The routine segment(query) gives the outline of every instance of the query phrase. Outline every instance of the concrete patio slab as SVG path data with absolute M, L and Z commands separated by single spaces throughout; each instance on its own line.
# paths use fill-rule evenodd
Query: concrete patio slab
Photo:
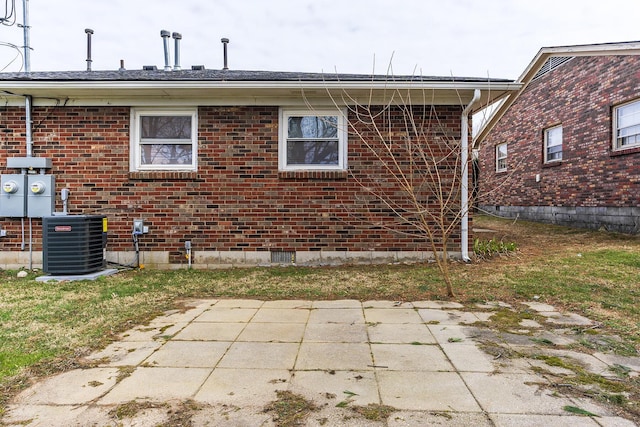
M 194 396 L 195 401 L 214 404 L 234 405 L 240 407 L 252 405 L 258 402 L 268 402 L 275 399 L 277 390 L 286 390 L 289 386 L 291 375 L 290 371 L 283 369 L 246 369 L 223 368 L 214 370 Z
M 265 301 L 248 299 L 220 299 L 215 305 L 216 308 L 254 308 L 256 309 L 262 307 L 265 303 Z
M 313 309 L 310 313 L 308 321 L 310 324 L 317 323 L 355 324 L 358 323 L 363 324 L 365 322 L 362 308 L 349 308 L 341 309 L 319 308 L 317 309 Z
M 237 341 L 252 342 L 294 342 L 299 343 L 302 339 L 305 329 L 305 323 L 249 323 L 240 334 L 237 338 Z
M 144 362 L 145 365 L 159 367 L 196 367 L 211 368 L 215 367 L 232 343 L 219 341 L 172 341 L 165 344 L 148 358 Z
M 360 301 L 347 299 L 348 300 L 341 300 L 319 301 L 312 301 L 312 308 L 317 309 L 324 309 L 322 308 L 331 309 L 355 309 L 362 310 L 362 304 Z
M 390 344 L 371 344 L 371 350 L 373 355 L 375 366 L 390 370 L 427 371 L 453 371 L 453 367 L 441 349 L 435 345 Z
M 203 312 L 196 320 L 198 322 L 247 322 L 255 315 L 258 310 L 257 308 L 234 308 L 218 307 L 217 305 Z
M 125 378 L 96 403 L 103 405 L 124 403 L 134 400 L 147 400 L 157 402 L 176 399 L 188 399 L 195 395 L 213 370 L 209 368 L 183 368 L 161 367 L 138 367 L 131 375 Z
M 505 374 L 495 375 L 484 373 L 464 373 L 460 373 L 466 384 L 485 411 L 492 413 L 530 414 L 563 415 L 567 413 L 563 410 L 563 406 L 571 406 L 572 402 L 566 398 L 554 396 L 554 391 L 548 388 L 549 384 L 543 377 L 527 374 Z
M 94 368 L 90 369 L 75 369 L 47 379 L 24 391 L 17 396 L 15 402 L 19 404 L 37 405 L 41 404 L 64 405 L 80 405 L 89 403 L 101 396 L 116 384 L 119 372 L 118 368 Z
M 244 329 L 247 323 L 231 322 L 233 323 L 193 322 L 175 335 L 174 339 L 183 341 L 188 340 L 217 341 L 234 341 Z
M 458 374 L 454 372 L 422 372 L 418 373 L 409 371 L 382 371 L 377 373 L 382 403 L 400 409 L 413 410 L 436 411 L 482 412 L 480 407 Z
M 295 366 L 295 370 L 355 370 L 359 371 L 364 370 L 371 370 L 373 366 L 370 347 L 367 343 L 307 343 L 303 342 L 300 346 L 298 357 Z
M 299 344 L 295 343 L 273 343 L 251 342 L 234 342 L 217 366 L 224 368 L 252 368 L 259 367 L 263 369 L 293 369 L 298 351 Z
M 342 402 L 343 404 L 358 405 L 379 404 L 380 400 L 375 375 L 372 371 L 300 371 L 292 378 L 289 390 L 302 395 L 318 404 L 325 404 L 334 407 Z
M 408 411 L 401 411 L 393 414 L 388 420 L 387 427 L 418 427 L 433 426 L 456 427 L 495 427 L 489 419 L 487 415 L 481 413 L 449 412 L 430 412 Z
M 251 322 L 266 323 L 299 323 L 306 324 L 309 317 L 310 309 L 284 308 L 266 308 L 262 307 L 257 312 Z
M 469 311 L 445 302 L 354 301 L 305 301 L 211 300 L 190 300 L 144 325 L 136 326 L 122 335 L 122 339 L 82 359 L 88 366 L 41 380 L 14 398 L 0 420 L 2 426 L 145 426 L 170 425 L 173 415 L 182 410 L 193 426 L 277 426 L 274 413 L 264 410 L 279 398 L 277 391 L 289 391 L 309 402 L 310 413 L 303 424 L 307 426 L 383 427 L 418 426 L 581 426 L 626 427 L 635 425 L 619 407 L 610 407 L 597 400 L 564 395 L 564 388 L 551 388 L 548 378 L 575 374 L 568 369 L 548 365 L 538 355 L 553 356 L 610 379 L 620 368 L 631 377 L 639 375 L 640 357 L 624 357 L 602 352 L 592 354 L 562 347 L 574 343 L 579 335 L 569 326 L 544 323 L 545 330 L 522 335 L 491 328 L 491 322 L 471 326 L 475 319 L 486 321 L 494 309 L 504 307 L 501 303 L 487 304 L 486 312 Z M 114 419 L 115 408 L 133 403 L 142 405 L 129 417 Z M 365 410 L 390 409 L 389 417 L 370 421 L 360 413 Z M 564 409 L 571 405 L 595 413 L 598 418 L 578 416 Z M 561 314 L 550 306 L 533 305 L 544 314 Z
M 365 308 L 364 312 L 366 323 L 392 323 L 396 324 L 413 323 L 423 323 L 424 321 L 418 314 L 416 310 L 404 308 L 393 308 L 389 309 Z
M 480 349 L 475 345 L 460 345 L 460 343 L 441 343 L 440 347 L 455 369 L 460 372 L 493 372 L 497 370 L 496 366 L 493 362 L 493 357 Z
M 402 343 L 407 344 L 411 343 L 432 344 L 436 343 L 435 338 L 424 324 L 373 324 L 367 326 L 367 330 L 371 343 Z
M 456 302 L 450 301 L 416 301 L 412 303 L 414 308 L 423 309 L 463 309 L 464 305 Z
M 597 422 L 587 417 L 581 416 L 553 415 L 517 414 L 491 414 L 490 416 L 496 427 L 538 427 L 542 426 L 565 427 L 581 427 L 600 426 Z
M 466 326 L 454 325 L 441 325 L 427 325 L 429 330 L 439 344 L 444 344 L 454 342 L 459 344 L 461 343 L 474 345 L 472 338 L 474 334 L 473 330 Z
M 304 342 L 319 342 L 366 343 L 369 339 L 367 332 L 368 328 L 363 324 L 343 324 L 315 323 L 311 323 L 306 326 L 304 333 Z
M 450 311 L 431 309 L 419 309 L 418 313 L 425 323 L 434 323 L 446 325 L 472 324 L 481 320 L 474 314 L 469 312 L 455 311 Z
M 111 344 L 101 351 L 97 352 L 85 357 L 85 360 L 97 362 L 104 366 L 134 366 L 141 363 L 163 344 L 157 341 L 150 342 L 126 341 L 119 341 Z
M 120 336 L 123 341 L 147 342 L 156 340 L 163 341 L 169 338 L 187 326 L 189 324 L 185 322 L 186 323 L 169 323 L 171 324 L 158 323 L 151 325 L 141 325 L 124 332 Z
M 310 309 L 313 302 L 308 300 L 277 300 L 275 301 L 266 301 L 259 307 L 264 308 L 278 308 L 301 309 Z
M 7 416 L 3 418 L 4 425 L 16 426 L 44 427 L 82 425 L 80 422 L 88 411 L 87 406 L 63 405 L 10 405 Z

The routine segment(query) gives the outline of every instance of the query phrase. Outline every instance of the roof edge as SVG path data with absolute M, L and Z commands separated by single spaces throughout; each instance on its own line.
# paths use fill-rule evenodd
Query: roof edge
M 488 134 L 511 106 L 519 97 L 522 92 L 526 89 L 533 78 L 550 57 L 563 56 L 597 56 L 640 55 L 640 41 L 630 41 L 626 42 L 619 42 L 576 45 L 549 47 L 542 47 L 537 53 L 518 79 L 514 82 L 521 85 L 520 89 L 515 93 L 510 93 L 502 104 L 497 108 L 483 127 L 474 138 L 472 147 L 477 148 L 482 143 Z

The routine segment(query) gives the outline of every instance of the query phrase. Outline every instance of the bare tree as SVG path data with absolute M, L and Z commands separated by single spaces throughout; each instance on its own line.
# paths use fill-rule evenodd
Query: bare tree
M 426 103 L 415 105 L 407 94 L 395 91 L 390 101 L 383 105 L 364 104 L 344 93 L 341 99 L 332 98 L 337 109 L 347 105 L 347 119 L 350 141 L 357 140 L 373 161 L 373 165 L 359 171 L 350 166 L 351 177 L 357 181 L 362 191 L 355 206 L 349 207 L 355 218 L 360 218 L 371 226 L 418 239 L 422 239 L 433 255 L 446 286 L 447 296 L 455 296 L 450 271 L 450 253 L 456 248 L 460 248 L 460 233 L 462 219 L 468 212 L 470 203 L 461 203 L 461 190 L 463 183 L 461 177 L 462 160 L 460 138 L 462 130 L 460 119 L 464 109 L 461 102 L 458 106 L 438 106 Z

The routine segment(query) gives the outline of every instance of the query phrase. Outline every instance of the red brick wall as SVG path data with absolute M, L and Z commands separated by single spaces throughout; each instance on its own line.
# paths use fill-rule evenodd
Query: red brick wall
M 429 250 L 423 237 L 394 233 L 384 227 L 395 220 L 389 209 L 379 204 L 371 211 L 363 209 L 362 200 L 366 198 L 360 183 L 373 179 L 401 203 L 401 195 L 386 178 L 379 174 L 381 167 L 369 151 L 353 136 L 349 137 L 348 163 L 351 173 L 278 173 L 278 107 L 200 107 L 198 122 L 198 169 L 197 173 L 179 172 L 129 172 L 129 148 L 130 107 L 35 107 L 33 113 L 33 156 L 52 158 L 57 190 L 56 210 L 63 210 L 58 191 L 66 186 L 70 189 L 69 214 L 105 214 L 109 222 L 109 251 L 132 251 L 131 232 L 133 218 L 143 218 L 151 231 L 140 239 L 140 249 L 144 251 L 173 251 L 173 258 L 178 258 L 186 240 L 191 240 L 194 249 L 228 251 L 302 250 L 310 251 Z M 25 156 L 23 108 L 6 108 L 0 114 L 0 149 L 4 157 Z M 461 109 L 457 107 L 439 107 L 435 113 L 441 124 L 433 133 L 432 144 L 444 138 L 459 139 Z M 18 250 L 20 219 L 2 218 L 1 225 L 10 235 L 0 241 L 1 250 Z M 406 133 L 402 124 L 402 114 L 396 112 L 390 135 L 400 141 Z M 34 233 L 37 250 L 40 244 L 40 219 L 34 219 Z M 452 177 L 455 172 L 452 163 L 443 162 L 443 175 Z M 460 244 L 457 231 L 452 237 L 452 243 Z M 19 173 L 2 168 L 0 173 Z M 370 131 L 358 125 L 365 134 Z M 0 159 L 0 165 L 6 165 L 5 159 Z
M 480 205 L 514 206 L 617 207 L 636 207 L 640 205 L 640 149 L 617 153 L 612 152 L 612 108 L 619 104 L 640 98 L 640 56 L 603 56 L 599 57 L 576 57 L 531 83 L 487 137 L 480 150 Z M 543 129 L 562 123 L 563 131 L 563 160 L 552 166 L 543 164 Z M 508 142 L 508 171 L 501 173 L 495 173 L 495 145 Z M 535 181 L 536 174 L 540 175 L 540 182 Z

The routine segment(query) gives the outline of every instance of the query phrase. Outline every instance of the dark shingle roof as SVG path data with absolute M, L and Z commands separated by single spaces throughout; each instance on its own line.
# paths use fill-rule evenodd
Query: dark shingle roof
M 488 82 L 504 83 L 513 81 L 506 79 L 494 79 L 470 77 L 406 76 L 398 76 L 359 74 L 313 73 L 266 71 L 222 70 L 204 69 L 202 70 L 187 70 L 171 71 L 155 70 L 91 71 L 68 71 L 17 73 L 0 73 L 0 81 L 239 81 L 270 81 L 274 82 L 295 81 L 305 81 L 309 82 L 318 81 L 381 82 L 387 81 L 396 82 Z

